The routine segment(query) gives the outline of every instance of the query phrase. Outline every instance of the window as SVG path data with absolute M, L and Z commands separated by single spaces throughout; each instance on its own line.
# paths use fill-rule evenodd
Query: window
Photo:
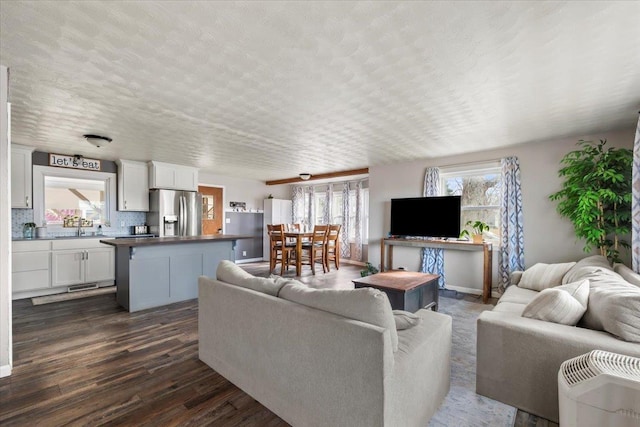
M 442 195 L 461 195 L 461 229 L 465 229 L 466 222 L 479 220 L 489 224 L 490 230 L 484 234 L 488 239 L 498 242 L 500 238 L 500 204 L 501 174 L 499 164 L 494 163 L 465 168 L 459 167 L 443 169 L 440 174 Z
M 39 166 L 34 166 L 34 220 L 37 224 L 55 228 L 64 226 L 71 227 L 77 226 L 79 219 L 82 218 L 85 225 L 97 227 L 98 225 L 111 226 L 110 221 L 114 218 L 115 202 L 115 174 L 111 173 L 97 172 Z

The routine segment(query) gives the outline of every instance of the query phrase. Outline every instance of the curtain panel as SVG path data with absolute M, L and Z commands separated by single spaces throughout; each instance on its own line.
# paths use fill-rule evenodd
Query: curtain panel
M 350 221 L 350 212 L 349 189 L 349 183 L 344 182 L 343 186 L 342 195 L 342 224 L 341 233 L 340 240 L 341 238 L 340 247 L 341 257 L 347 259 L 351 257 L 351 254 L 349 238 L 349 231 L 351 226 Z
M 501 165 L 502 183 L 500 216 L 501 214 L 501 234 L 500 263 L 499 267 L 500 279 L 499 290 L 503 291 L 509 285 L 511 272 L 518 270 L 524 270 L 524 244 L 522 198 L 520 171 L 519 163 L 517 157 L 513 156 L 501 159 Z
M 305 208 L 304 203 L 304 188 L 301 186 L 292 186 L 292 215 L 293 223 L 301 223 L 304 217 Z
M 640 273 L 640 117 L 639 115 L 635 136 L 633 151 L 633 164 L 632 187 L 632 239 L 631 243 L 632 253 L 632 268 L 636 273 Z
M 444 288 L 445 284 L 444 261 L 444 250 L 437 248 L 423 248 L 421 256 L 421 272 L 425 273 L 436 274 L 440 275 L 438 282 L 440 288 Z M 435 197 L 440 195 L 440 169 L 436 167 L 427 168 L 424 179 L 423 194 L 424 197 Z

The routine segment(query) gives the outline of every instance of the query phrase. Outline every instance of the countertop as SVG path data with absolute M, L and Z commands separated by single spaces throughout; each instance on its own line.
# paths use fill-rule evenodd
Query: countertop
M 135 235 L 125 234 L 103 235 L 94 235 L 70 236 L 56 236 L 38 237 L 30 238 L 16 237 L 12 238 L 12 241 L 41 241 L 54 240 L 77 239 L 117 239 L 143 237 L 152 237 L 155 235 Z
M 218 235 L 187 236 L 173 237 L 152 237 L 134 238 L 106 239 L 100 240 L 101 243 L 108 244 L 117 247 L 130 247 L 147 246 L 165 244 L 196 243 L 201 242 L 229 241 L 243 239 L 251 239 L 255 236 L 241 235 L 216 234 Z

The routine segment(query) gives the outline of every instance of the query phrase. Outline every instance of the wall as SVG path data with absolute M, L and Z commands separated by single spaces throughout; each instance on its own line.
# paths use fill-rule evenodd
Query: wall
M 10 136 L 8 109 L 8 69 L 0 65 L 0 242 L 3 242 L 0 246 L 0 377 L 11 375 L 12 361 L 12 336 L 11 332 L 12 324 L 11 283 L 11 247 L 8 243 L 10 234 L 10 183 L 10 155 L 9 134 Z
M 576 240 L 571 223 L 556 212 L 556 204 L 547 198 L 550 194 L 560 189 L 561 182 L 557 174 L 561 158 L 568 152 L 576 149 L 576 142 L 581 139 L 589 140 L 608 139 L 608 145 L 623 148 L 633 148 L 634 129 L 623 131 L 609 132 L 598 135 L 580 135 L 559 140 L 531 143 L 508 148 L 465 155 L 415 161 L 370 167 L 370 216 L 369 243 L 371 248 L 379 248 L 381 236 L 386 236 L 389 230 L 390 198 L 422 196 L 422 187 L 426 167 L 445 166 L 494 160 L 513 155 L 517 156 L 520 162 L 523 197 L 525 249 L 525 265 L 530 266 L 538 262 L 566 262 L 584 257 L 583 242 Z M 482 254 L 450 251 L 445 253 L 445 274 L 448 287 L 477 292 L 482 289 Z M 394 252 L 394 267 L 403 266 L 409 270 L 418 271 L 420 266 L 420 253 L 419 249 L 395 247 Z M 374 265 L 380 265 L 380 249 L 369 250 L 369 260 Z M 497 287 L 498 254 L 494 247 L 493 284 Z
M 264 201 L 271 193 L 275 198 L 282 199 L 291 199 L 290 186 L 285 184 L 281 185 L 268 186 L 262 181 L 219 175 L 201 171 L 199 173 L 199 185 L 224 187 L 224 205 L 225 209 L 229 209 L 229 202 L 246 202 L 246 209 L 257 209 L 262 210 Z

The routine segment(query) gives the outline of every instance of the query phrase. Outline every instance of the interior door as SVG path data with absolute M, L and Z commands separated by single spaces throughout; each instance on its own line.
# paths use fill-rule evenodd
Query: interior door
M 222 230 L 223 226 L 223 188 L 219 187 L 198 186 L 198 191 L 202 196 L 203 201 L 202 206 L 202 235 L 208 235 L 217 234 L 218 230 Z

